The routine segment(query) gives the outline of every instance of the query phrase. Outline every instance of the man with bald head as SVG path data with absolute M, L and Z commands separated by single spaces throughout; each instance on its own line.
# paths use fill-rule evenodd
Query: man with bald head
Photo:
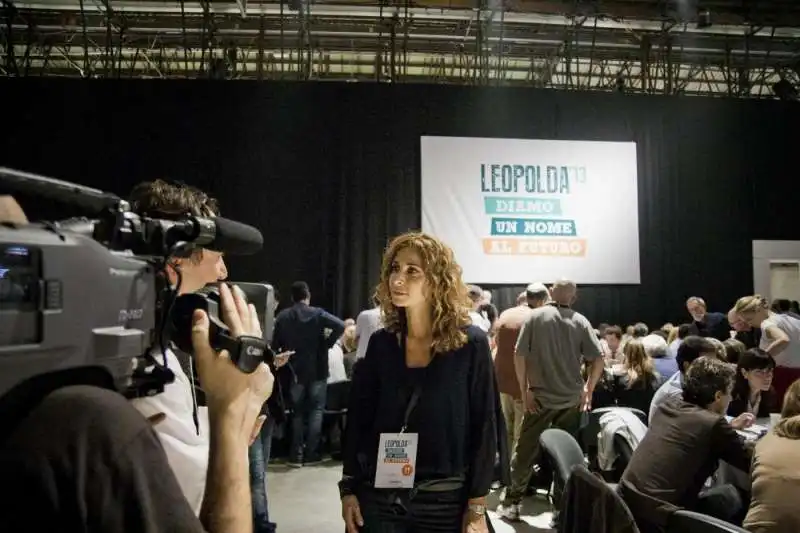
M 508 435 L 509 449 L 513 452 L 521 427 L 524 414 L 523 397 L 520 393 L 519 381 L 516 375 L 515 350 L 520 331 L 534 309 L 545 305 L 549 298 L 549 293 L 546 287 L 540 283 L 532 283 L 517 297 L 517 306 L 503 311 L 493 325 L 493 334 L 496 344 L 496 349 L 494 361 L 501 401 L 501 406 L 505 420 Z
M 532 311 L 522 328 L 516 344 L 515 366 L 525 410 L 522 425 L 511 463 L 511 483 L 504 494 L 502 504 L 497 510 L 502 517 L 514 521 L 519 519 L 521 501 L 530 479 L 533 469 L 539 458 L 539 437 L 549 427 L 558 427 L 573 434 L 577 433 L 581 411 L 589 410 L 594 389 L 602 374 L 604 365 L 601 347 L 590 321 L 571 308 L 577 293 L 576 284 L 569 280 L 560 280 L 554 284 L 550 292 L 551 302 Z M 581 372 L 585 360 L 591 363 L 588 379 L 584 382 Z M 555 494 L 556 504 L 560 495 Z

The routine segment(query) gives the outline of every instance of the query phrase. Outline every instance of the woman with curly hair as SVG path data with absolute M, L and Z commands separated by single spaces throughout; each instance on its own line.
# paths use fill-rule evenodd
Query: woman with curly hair
M 339 485 L 347 533 L 435 533 L 486 533 L 485 498 L 492 483 L 497 446 L 494 375 L 487 334 L 470 324 L 467 290 L 451 249 L 435 238 L 421 233 L 408 233 L 393 239 L 384 255 L 376 295 L 380 306 L 384 328 L 372 334 L 364 359 L 355 367 L 343 452 L 343 478 Z

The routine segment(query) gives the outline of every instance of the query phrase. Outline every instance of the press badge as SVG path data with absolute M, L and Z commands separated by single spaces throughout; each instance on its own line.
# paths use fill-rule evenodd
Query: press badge
M 374 487 L 398 489 L 403 488 L 413 488 L 414 484 L 418 437 L 418 433 L 381 433 L 380 437 L 375 482 Z

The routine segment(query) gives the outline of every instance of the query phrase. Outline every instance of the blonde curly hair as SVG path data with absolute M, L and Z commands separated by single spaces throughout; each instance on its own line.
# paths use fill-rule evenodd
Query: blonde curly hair
M 762 296 L 758 294 L 750 296 L 745 296 L 738 299 L 733 309 L 735 313 L 740 315 L 745 314 L 758 312 L 760 310 L 769 310 L 769 302 Z
M 470 324 L 469 309 L 470 303 L 467 293 L 467 288 L 462 279 L 462 270 L 455 260 L 454 254 L 451 248 L 436 238 L 420 232 L 409 232 L 396 237 L 390 243 L 383 256 L 380 281 L 375 292 L 375 299 L 379 302 L 384 328 L 391 332 L 402 333 L 405 327 L 405 311 L 393 305 L 390 293 L 390 276 L 394 259 L 400 251 L 407 248 L 415 250 L 421 257 L 430 295 L 433 322 L 432 327 L 433 342 L 432 347 L 434 353 L 444 353 L 458 349 L 466 343 L 467 337 L 464 328 Z

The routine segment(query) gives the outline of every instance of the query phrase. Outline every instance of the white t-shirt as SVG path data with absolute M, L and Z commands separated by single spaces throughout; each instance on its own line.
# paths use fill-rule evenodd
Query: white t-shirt
M 648 421 L 651 421 L 658 405 L 671 398 L 678 398 L 682 397 L 682 376 L 681 372 L 676 372 L 659 387 L 653 397 L 650 406 L 648 417 Z
M 477 311 L 470 311 L 469 315 L 472 321 L 472 324 L 478 327 L 484 331 L 484 332 L 488 333 L 491 327 L 491 324 L 489 320 Z
M 329 376 L 326 382 L 330 384 L 348 380 L 344 363 L 344 352 L 339 342 L 337 342 L 328 350 Z
M 208 467 L 209 447 L 209 431 L 208 412 L 206 407 L 198 407 L 199 435 L 193 419 L 194 400 L 192 394 L 192 382 L 183 370 L 176 356 L 171 350 L 167 350 L 167 362 L 169 369 L 175 374 L 175 380 L 165 386 L 164 392 L 155 396 L 131 400 L 134 407 L 146 417 L 162 413 L 166 415 L 166 419 L 154 426 L 166 453 L 170 465 L 187 500 L 198 515 L 201 509 L 205 488 Z M 158 353 L 159 360 L 163 357 Z
M 358 340 L 357 353 L 357 359 L 359 360 L 365 357 L 369 340 L 372 334 L 382 328 L 380 310 L 378 307 L 360 312 L 356 319 L 356 336 Z
M 800 368 L 800 320 L 787 315 L 779 314 L 771 314 L 768 319 L 764 320 L 761 325 L 762 335 L 759 347 L 764 350 L 775 340 L 767 336 L 767 329 L 773 325 L 785 333 L 789 338 L 789 343 L 784 350 L 775 357 L 778 366 L 794 368 Z

